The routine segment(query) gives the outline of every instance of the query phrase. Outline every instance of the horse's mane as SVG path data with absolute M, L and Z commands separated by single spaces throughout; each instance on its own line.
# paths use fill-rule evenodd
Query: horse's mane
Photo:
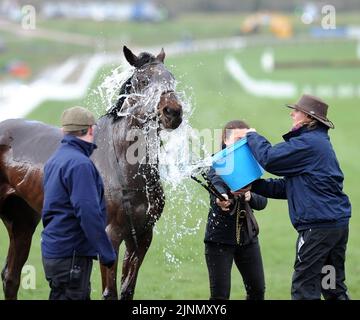
M 132 84 L 131 83 L 134 76 L 134 74 L 124 82 L 121 87 L 119 91 L 119 96 L 120 96 L 116 103 L 112 106 L 106 114 L 106 115 L 110 115 L 113 119 L 115 121 L 121 118 L 122 117 L 118 115 L 122 107 L 127 95 L 131 93 Z M 156 61 L 156 57 L 150 53 L 144 52 L 140 53 L 137 61 L 135 67 L 137 69 L 141 68 L 145 65 L 148 64 L 153 63 Z
M 132 77 L 133 77 L 132 75 L 129 79 L 124 82 L 119 91 L 119 98 L 116 102 L 109 110 L 106 114 L 106 115 L 110 115 L 113 119 L 115 121 L 121 118 L 122 117 L 118 115 L 122 107 L 124 102 L 126 99 L 126 95 L 129 94 L 130 94 Z

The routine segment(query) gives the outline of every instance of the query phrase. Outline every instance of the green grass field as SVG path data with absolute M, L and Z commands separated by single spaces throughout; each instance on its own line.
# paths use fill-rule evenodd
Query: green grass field
M 241 26 L 248 13 L 226 13 L 222 14 L 217 12 L 215 13 L 195 13 L 176 16 L 169 20 L 157 23 L 143 22 L 144 23 L 130 22 L 122 22 L 110 21 L 96 22 L 88 20 L 81 23 L 75 20 L 66 20 L 65 24 L 63 20 L 40 20 L 38 23 L 39 27 L 53 30 L 70 32 L 99 37 L 106 40 L 113 40 L 126 41 L 129 43 L 147 45 L 162 44 L 167 42 L 176 41 L 189 37 L 193 39 L 214 38 L 219 38 L 239 35 Z M 358 22 L 358 12 L 338 12 L 336 16 L 336 21 L 339 26 L 350 24 L 356 25 Z M 305 34 L 310 26 L 302 23 L 299 15 L 295 14 L 289 16 L 293 28 L 294 34 Z M 269 27 L 265 26 L 261 30 L 261 34 L 270 34 Z
M 179 81 L 179 88 L 193 97 L 192 102 L 194 110 L 191 120 L 192 127 L 202 129 L 206 128 L 219 129 L 230 119 L 244 119 L 272 142 L 276 143 L 281 141 L 281 135 L 287 131 L 291 123 L 288 109 L 284 107 L 285 103 L 294 101 L 256 98 L 247 94 L 225 71 L 224 60 L 226 55 L 233 54 L 243 65 L 249 74 L 257 78 L 268 78 L 285 81 L 290 79 L 299 85 L 334 84 L 350 83 L 360 86 L 360 72 L 355 68 L 288 70 L 277 71 L 270 75 L 264 74 L 259 66 L 260 56 L 264 48 L 259 46 L 236 51 L 224 51 L 190 54 L 185 56 L 168 58 L 166 63 Z M 207 213 L 207 194 L 196 185 L 188 181 L 189 195 L 179 192 L 176 197 L 169 197 L 163 215 L 157 224 L 154 239 L 140 271 L 134 299 L 208 299 L 209 293 L 207 269 L 205 264 L 203 239 Z M 358 107 L 359 98 L 347 99 L 327 99 L 330 105 L 329 118 L 336 124 L 336 129 L 329 132 L 345 177 L 345 191 L 350 197 L 353 209 L 346 263 L 347 277 L 346 281 L 352 299 L 360 299 L 360 235 L 356 232 L 360 227 L 360 219 L 358 213 L 360 206 L 360 193 L 357 185 L 360 174 L 360 170 L 357 164 L 360 154 L 357 138 L 360 133 L 358 122 L 360 111 Z M 262 250 L 266 281 L 266 299 L 289 299 L 292 271 L 295 254 L 296 231 L 291 226 L 285 201 L 270 200 L 268 206 L 264 211 L 256 213 L 260 228 L 260 242 Z M 274 47 L 275 55 L 279 61 L 318 59 L 325 56 L 329 59 L 355 59 L 356 44 L 351 41 L 338 47 L 337 43 L 302 45 L 286 45 Z M 63 108 L 76 104 L 82 104 L 100 113 L 99 101 L 92 94 L 80 101 L 60 102 L 47 101 L 27 117 L 59 126 L 59 118 Z M 42 229 L 40 224 L 34 237 L 30 256 L 27 264 L 35 266 L 37 271 L 36 290 L 28 290 L 20 289 L 19 299 L 46 299 L 49 291 L 42 269 L 40 250 L 40 233 Z M 233 267 L 231 299 L 243 299 L 245 294 L 240 275 Z M 92 277 L 92 299 L 101 299 L 99 267 L 95 264 Z M 5 228 L 0 224 L 0 259 L 5 260 L 8 242 Z M 105 67 L 92 87 L 98 85 L 110 69 Z M 199 223 L 199 228 L 190 235 L 184 235 L 186 229 L 195 228 Z M 167 254 L 173 256 L 178 262 L 169 262 Z M 0 300 L 4 297 L 0 291 Z
M 48 20 L 39 22 L 39 26 L 47 29 L 71 32 L 87 35 L 100 37 L 106 40 L 118 40 L 122 42 L 126 41 L 127 43 L 147 45 L 161 44 L 173 41 L 177 41 L 189 36 L 194 39 L 198 39 L 212 37 L 224 37 L 233 36 L 239 34 L 240 26 L 244 16 L 240 14 L 223 15 L 219 14 L 212 15 L 193 14 L 178 17 L 174 19 L 157 23 L 143 22 L 145 23 L 129 22 L 119 22 L 107 21 L 103 22 L 85 21 L 80 24 L 74 20 L 69 20 L 65 23 L 61 20 Z

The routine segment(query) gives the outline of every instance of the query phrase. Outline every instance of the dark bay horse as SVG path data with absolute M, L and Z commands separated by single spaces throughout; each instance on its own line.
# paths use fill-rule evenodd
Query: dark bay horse
M 107 113 L 98 120 L 95 133 L 95 143 L 99 146 L 91 156 L 104 181 L 108 218 L 107 232 L 117 253 L 121 243 L 125 241 L 126 249 L 122 268 L 121 299 L 133 299 L 138 271 L 152 240 L 153 227 L 163 210 L 165 199 L 159 176 L 158 163 L 156 154 L 159 147 L 159 133 L 161 129 L 176 129 L 182 122 L 182 105 L 175 91 L 175 79 L 163 64 L 165 56 L 163 49 L 157 56 L 147 53 L 141 53 L 138 57 L 124 46 L 126 60 L 134 67 L 134 72 L 121 88 L 119 99 Z M 43 198 L 42 177 L 43 165 L 58 146 L 62 138 L 60 129 L 39 122 L 14 119 L 0 122 L 0 216 L 4 223 L 8 232 L 10 241 L 5 266 L 1 273 L 5 299 L 16 299 L 20 281 L 21 270 L 28 257 L 32 236 L 41 217 Z M 117 299 L 117 269 L 116 265 L 110 270 L 101 266 L 103 293 L 104 299 Z

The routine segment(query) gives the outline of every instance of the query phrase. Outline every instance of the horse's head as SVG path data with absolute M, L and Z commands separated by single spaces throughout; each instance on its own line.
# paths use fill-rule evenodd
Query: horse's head
M 147 112 L 153 111 L 157 114 L 161 124 L 167 129 L 175 129 L 181 124 L 183 112 L 181 103 L 175 91 L 175 80 L 173 75 L 167 69 L 164 64 L 165 54 L 163 48 L 160 53 L 156 56 L 146 52 L 142 53 L 137 56 L 129 49 L 125 45 L 123 49 L 127 61 L 135 68 L 133 75 L 124 85 L 123 92 L 128 94 L 134 93 L 144 97 L 144 100 L 150 99 L 151 94 L 155 91 L 159 95 L 156 103 L 155 110 L 147 110 Z M 151 103 L 144 103 L 152 108 Z

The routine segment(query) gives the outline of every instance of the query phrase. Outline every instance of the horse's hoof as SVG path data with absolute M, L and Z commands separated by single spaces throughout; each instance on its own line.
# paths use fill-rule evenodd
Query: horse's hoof
M 118 300 L 118 297 L 116 293 L 112 292 L 107 289 L 104 290 L 106 291 L 104 291 L 102 296 L 103 300 Z
M 122 293 L 120 299 L 121 300 L 133 300 L 133 298 L 134 292 L 128 292 L 126 293 Z
M 118 297 L 116 295 L 112 295 L 108 294 L 109 295 L 104 295 L 102 296 L 103 300 L 118 300 Z

